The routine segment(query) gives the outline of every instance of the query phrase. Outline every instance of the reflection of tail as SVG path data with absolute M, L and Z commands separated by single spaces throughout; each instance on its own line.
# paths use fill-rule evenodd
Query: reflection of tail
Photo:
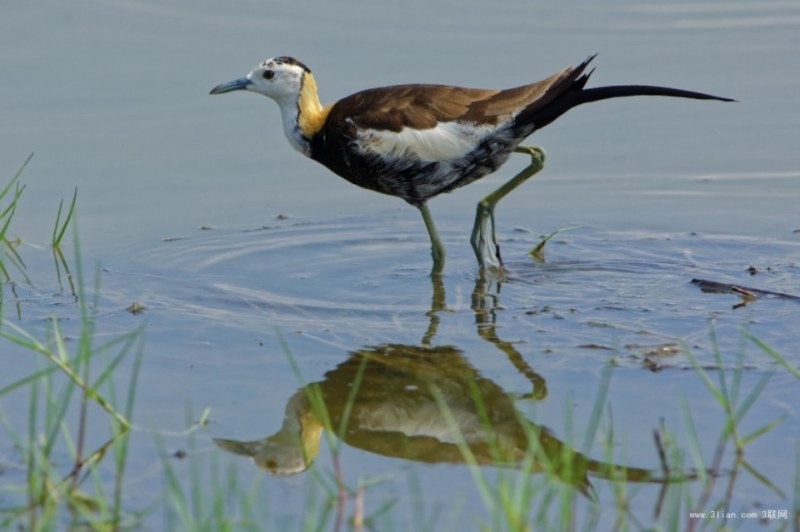
M 548 469 L 561 481 L 574 487 L 587 497 L 595 499 L 595 493 L 589 477 L 601 478 L 611 480 L 623 480 L 627 482 L 663 484 L 672 480 L 659 478 L 659 472 L 647 469 L 624 466 L 591 459 L 576 451 L 553 435 L 547 428 L 536 426 L 529 422 L 533 428 L 535 440 L 538 450 L 549 465 Z

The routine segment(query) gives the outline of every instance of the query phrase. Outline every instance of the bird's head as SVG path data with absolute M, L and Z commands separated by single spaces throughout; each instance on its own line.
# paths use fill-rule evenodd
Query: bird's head
M 280 108 L 283 119 L 284 131 L 291 145 L 296 149 L 307 156 L 311 154 L 310 140 L 320 131 L 332 106 L 323 108 L 319 100 L 316 83 L 309 69 L 301 62 L 291 57 L 282 56 L 266 60 L 260 64 L 246 76 L 217 86 L 211 90 L 210 94 L 220 94 L 240 90 L 252 91 L 269 97 L 275 101 Z
M 265 95 L 280 103 L 286 101 L 296 102 L 300 96 L 305 76 L 310 74 L 310 70 L 301 62 L 291 57 L 282 56 L 269 59 L 261 63 L 245 77 L 221 84 L 213 88 L 209 94 L 220 94 L 240 90 L 247 90 Z

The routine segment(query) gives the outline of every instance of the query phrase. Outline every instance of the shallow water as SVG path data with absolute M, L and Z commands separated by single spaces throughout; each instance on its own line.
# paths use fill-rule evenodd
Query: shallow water
M 383 363 L 400 384 L 414 391 L 432 380 L 482 379 L 497 411 L 510 419 L 516 411 L 577 451 L 588 426 L 603 369 L 615 362 L 608 397 L 614 421 L 615 461 L 650 470 L 660 467 L 651 431 L 662 421 L 686 444 L 681 402 L 689 405 L 708 462 L 725 419 L 682 351 L 684 345 L 715 375 L 713 330 L 725 370 L 744 364 L 743 389 L 777 371 L 741 427 L 745 434 L 782 415 L 786 421 L 748 448 L 749 463 L 785 495 L 741 474 L 729 509 L 790 508 L 798 433 L 795 381 L 741 334 L 746 329 L 798 366 L 798 301 L 704 293 L 690 281 L 697 278 L 800 296 L 799 202 L 800 75 L 794 68 L 800 11 L 793 2 L 619 3 L 602 9 L 591 3 L 533 9 L 527 2 L 381 5 L 372 3 L 268 5 L 259 3 L 119 3 L 85 1 L 66 7 L 54 3 L 9 5 L 0 23 L 0 67 L 11 74 L 6 84 L 0 146 L 5 175 L 11 175 L 31 150 L 37 152 L 23 177 L 27 187 L 14 224 L 30 280 L 4 284 L 5 318 L 43 335 L 53 315 L 72 338 L 77 334 L 76 303 L 65 280 L 60 288 L 46 244 L 59 200 L 79 186 L 79 226 L 86 278 L 101 266 L 98 331 L 104 339 L 146 323 L 146 340 L 136 413 L 138 427 L 172 433 L 185 428 L 187 404 L 196 414 L 210 405 L 211 425 L 197 436 L 197 455 L 232 462 L 244 482 L 261 478 L 278 521 L 298 519 L 317 471 L 327 474 L 333 467 L 325 438 L 311 472 L 275 478 L 221 448 L 243 453 L 281 428 L 285 408 L 305 383 L 334 381 L 365 354 Z M 581 107 L 530 139 L 548 150 L 547 168 L 497 208 L 501 245 L 511 273 L 503 280 L 479 278 L 468 239 L 475 202 L 524 164 L 522 157 L 497 174 L 430 204 L 449 254 L 442 286 L 431 282 L 427 237 L 418 213 L 393 199 L 359 190 L 291 152 L 280 129 L 277 107 L 253 96 L 207 97 L 210 87 L 243 74 L 266 56 L 293 53 L 313 68 L 325 101 L 376 84 L 436 82 L 478 86 L 507 86 L 539 79 L 598 50 L 593 85 L 654 82 L 737 97 L 739 104 L 638 99 Z M 442 511 L 436 526 L 473 527 L 483 505 L 466 467 L 397 459 L 390 441 L 377 442 L 347 437 L 340 461 L 346 481 L 381 477 L 365 496 L 368 510 L 396 500 L 391 524 L 405 529 Z M 136 433 L 132 450 L 131 507 L 145 507 L 163 483 L 152 435 Z M 8 382 L 31 371 L 32 361 L 4 342 L 0 359 Z M 659 486 L 647 483 L 634 500 L 633 513 L 645 524 L 652 518 Z M 25 424 L 27 394 L 4 396 L 2 410 L 21 431 Z M 543 264 L 526 255 L 544 233 L 575 226 L 547 243 Z M 12 481 L 16 476 L 10 443 L 0 440 L 1 451 Z M 603 503 L 613 500 L 609 484 L 597 477 L 591 481 Z M 166 437 L 169 451 L 187 446 L 184 437 Z M 124 310 L 136 300 L 147 307 L 137 317 Z M 424 499 L 425 518 L 415 515 L 418 492 Z M 382 387 L 380 363 L 369 382 Z M 599 440 L 589 457 L 604 458 Z M 291 370 L 290 357 L 300 369 L 302 381 Z M 451 373 L 436 373 L 437 360 Z M 105 426 L 91 428 L 99 440 Z M 407 400 L 430 404 L 418 394 Z M 160 527 L 159 514 L 147 526 Z

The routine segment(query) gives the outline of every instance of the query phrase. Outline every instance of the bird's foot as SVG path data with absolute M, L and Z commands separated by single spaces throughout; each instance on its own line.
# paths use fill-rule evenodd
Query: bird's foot
M 486 269 L 494 269 L 503 271 L 504 267 L 500 253 L 499 244 L 497 244 L 494 215 L 494 207 L 484 200 L 478 203 L 476 211 L 476 216 L 471 239 L 471 244 L 476 255 L 477 260 L 480 267 Z
M 475 221 L 471 238 L 471 243 L 480 267 L 485 269 L 505 272 L 497 241 L 495 224 L 494 211 L 498 202 L 524 182 L 543 168 L 546 156 L 544 149 L 540 147 L 530 146 L 519 146 L 513 150 L 517 153 L 528 154 L 531 158 L 531 163 L 524 169 L 506 183 L 488 195 L 478 203 Z
M 443 271 L 445 263 L 445 248 L 439 237 L 429 210 L 426 204 L 423 202 L 418 207 L 421 213 L 429 235 L 431 243 L 431 254 L 433 261 L 431 276 L 434 277 L 440 275 Z
M 439 246 L 433 245 L 431 249 L 431 254 L 433 261 L 432 269 L 430 274 L 432 278 L 440 277 L 444 269 L 445 263 L 445 254 L 443 246 Z

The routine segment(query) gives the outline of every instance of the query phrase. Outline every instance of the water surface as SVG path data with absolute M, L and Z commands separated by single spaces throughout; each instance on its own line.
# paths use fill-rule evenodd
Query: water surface
M 48 317 L 58 317 L 67 334 L 77 334 L 76 303 L 67 282 L 59 286 L 47 245 L 58 201 L 79 188 L 78 222 L 87 278 L 101 265 L 99 333 L 105 338 L 146 323 L 146 345 L 136 417 L 139 427 L 171 433 L 185 428 L 187 404 L 196 412 L 210 405 L 213 422 L 198 438 L 198 456 L 232 461 L 243 481 L 261 479 L 273 514 L 288 522 L 299 517 L 316 472 L 333 469 L 325 438 L 310 471 L 275 478 L 241 456 L 282 428 L 285 408 L 306 384 L 341 379 L 366 353 L 413 390 L 436 378 L 436 360 L 449 369 L 455 397 L 464 378 L 481 379 L 502 415 L 548 429 L 553 441 L 579 452 L 603 370 L 615 362 L 608 398 L 614 421 L 614 461 L 650 471 L 660 467 L 651 431 L 662 421 L 686 443 L 681 401 L 688 402 L 709 462 L 725 419 L 682 352 L 685 346 L 715 374 L 713 331 L 726 371 L 745 363 L 743 389 L 777 371 L 741 429 L 746 433 L 784 415 L 784 423 L 748 448 L 750 462 L 778 491 L 742 474 L 729 509 L 790 508 L 797 437 L 796 382 L 741 333 L 756 334 L 797 367 L 798 303 L 768 296 L 742 305 L 741 295 L 704 293 L 689 281 L 698 278 L 799 295 L 800 235 L 797 140 L 800 129 L 800 76 L 795 68 L 800 10 L 794 2 L 623 3 L 534 6 L 527 2 L 435 4 L 297 3 L 93 2 L 66 5 L 51 3 L 6 5 L 0 26 L 0 65 L 6 74 L 0 143 L 4 175 L 10 176 L 31 150 L 37 153 L 24 175 L 26 190 L 14 224 L 31 282 L 4 284 L 5 318 L 44 335 Z M 498 207 L 500 239 L 510 272 L 505 279 L 480 279 L 468 241 L 475 202 L 526 164 L 523 157 L 475 185 L 430 202 L 449 255 L 442 285 L 430 282 L 428 239 L 418 213 L 394 199 L 362 191 L 291 151 L 282 134 L 277 106 L 255 95 L 207 96 L 210 87 L 242 75 L 269 55 L 294 54 L 314 70 L 324 102 L 376 85 L 421 81 L 501 88 L 538 79 L 599 51 L 592 84 L 654 83 L 737 97 L 739 104 L 648 99 L 606 102 L 577 109 L 530 139 L 548 150 L 547 168 Z M 391 522 L 401 529 L 441 513 L 437 526 L 473 527 L 483 505 L 467 469 L 455 459 L 414 461 L 355 437 L 344 441 L 341 463 L 346 481 L 381 477 L 366 493 L 368 510 L 396 500 Z M 131 506 L 144 508 L 163 481 L 153 438 L 144 430 L 134 438 Z M 0 356 L 7 380 L 25 375 L 33 364 L 5 342 Z M 645 482 L 632 507 L 638 519 L 650 523 L 660 486 Z M 17 427 L 25 426 L 25 393 L 4 400 L 3 410 Z M 548 243 L 543 264 L 527 255 L 544 233 L 577 225 Z M 614 500 L 602 475 L 589 475 L 602 503 Z M 421 493 L 427 517 L 414 517 L 414 499 Z M 148 308 L 137 317 L 124 311 L 135 300 Z M 169 449 L 185 448 L 184 438 L 167 437 Z M 605 459 L 598 440 L 586 459 Z M 289 355 L 301 369 L 302 381 L 290 370 Z M 7 441 L 0 440 L 4 456 L 14 456 Z M 416 426 L 417 434 L 442 434 Z M 418 393 L 409 403 L 428 404 Z

